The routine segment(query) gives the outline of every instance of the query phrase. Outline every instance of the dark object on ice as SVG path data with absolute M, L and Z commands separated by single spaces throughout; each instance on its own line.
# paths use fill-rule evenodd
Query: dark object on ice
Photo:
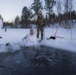
M 1 37 L 0 37 L 1 40 L 3 38 Z
M 5 33 L 7 30 L 7 28 L 5 28 Z
M 53 39 L 54 40 L 57 38 L 54 36 L 50 36 L 52 37 L 47 38 L 47 40 Z
M 6 42 L 6 46 L 9 46 L 11 44 L 7 43 Z
M 53 39 L 54 41 L 57 37 L 56 36 L 58 29 L 57 27 L 56 33 L 55 31 L 54 36 L 50 36 L 47 40 Z
M 53 39 L 53 40 L 57 38 L 54 36 L 52 36 L 48 39 Z

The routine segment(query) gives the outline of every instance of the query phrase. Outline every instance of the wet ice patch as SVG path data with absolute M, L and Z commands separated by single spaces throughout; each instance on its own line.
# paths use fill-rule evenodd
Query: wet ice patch
M 5 44 L 1 44 L 0 46 L 0 50 L 1 54 L 3 52 L 15 52 L 16 50 L 20 50 L 20 44 L 18 43 L 7 43 Z

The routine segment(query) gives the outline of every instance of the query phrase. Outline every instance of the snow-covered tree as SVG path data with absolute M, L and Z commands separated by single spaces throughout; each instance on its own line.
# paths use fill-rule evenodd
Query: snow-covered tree
M 71 19 L 71 14 L 73 6 L 73 1 L 71 0 L 69 0 L 69 7 L 70 17 L 70 21 Z
M 51 14 L 53 10 L 53 6 L 57 3 L 56 2 L 55 0 L 45 0 L 45 8 L 47 12 L 48 10 L 49 20 L 49 24 L 50 22 L 50 14 Z
M 19 16 L 16 16 L 15 21 L 15 26 L 16 28 L 19 23 Z
M 22 14 L 21 18 L 22 22 L 22 27 L 26 27 L 23 25 L 28 24 L 28 22 L 32 17 L 32 13 L 31 9 L 27 8 L 29 7 L 24 7 L 22 10 Z
M 0 14 L 0 19 L 2 19 L 2 16 Z
M 56 1 L 54 0 L 45 0 L 45 8 L 48 12 L 49 10 L 49 15 L 53 10 L 52 11 L 53 7 L 56 3 Z
M 24 20 L 28 19 L 29 13 L 28 8 L 26 7 L 24 7 L 22 11 L 22 19 Z
M 1 15 L 0 16 L 0 31 L 3 27 L 3 19 Z
M 69 17 L 68 14 L 70 12 L 71 13 L 72 12 L 72 0 L 66 0 L 64 1 L 64 12 L 67 15 L 65 16 L 65 23 L 67 28 L 69 28 L 70 27 L 69 21 L 68 20 L 69 20 L 68 16 Z M 70 17 L 72 17 L 70 16 Z M 70 14 L 71 15 L 71 14 Z M 70 19 L 71 19 L 71 18 Z
M 56 4 L 57 3 L 56 5 L 57 11 L 59 18 L 59 24 L 60 26 L 61 17 L 61 13 L 62 9 L 61 0 L 57 0 Z
M 1 15 L 0 16 L 0 20 L 1 18 L 3 22 L 3 19 Z
M 26 7 L 25 6 L 22 10 L 22 14 L 21 18 L 24 20 L 28 20 L 32 17 L 32 13 L 31 9 L 30 9 Z
M 43 10 L 42 3 L 40 0 L 34 0 L 34 2 L 32 3 L 31 10 L 32 8 L 37 16 L 39 14 L 42 13 L 42 8 Z
M 71 0 L 69 0 L 69 5 L 70 17 L 70 22 L 71 34 L 71 41 L 72 39 L 72 21 L 71 14 L 73 6 L 73 1 Z

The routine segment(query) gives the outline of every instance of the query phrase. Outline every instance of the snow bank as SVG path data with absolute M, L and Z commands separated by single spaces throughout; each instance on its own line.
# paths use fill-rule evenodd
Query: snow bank
M 21 45 L 24 46 L 37 46 L 38 44 L 38 38 L 37 40 L 36 35 L 31 35 L 33 36 L 29 35 L 25 35 L 27 36 L 27 39 L 24 39 L 23 37 Z
M 60 39 L 57 38 L 56 40 L 52 40 L 52 39 L 48 41 L 47 40 L 43 41 L 42 42 L 41 44 L 45 46 L 51 47 L 63 50 L 68 50 L 69 51 L 76 52 L 76 40 L 72 40 Z
M 27 35 L 29 34 L 30 30 L 31 29 L 7 29 L 7 31 L 6 33 L 4 29 L 3 28 L 0 32 L 2 39 L 0 39 L 0 52 L 4 52 L 11 51 L 20 50 L 22 46 L 37 46 L 38 45 L 37 41 L 38 39 L 36 37 L 36 33 L 33 37 L 29 36 L 27 40 L 22 39 Z M 9 43 L 9 44 L 7 47 L 6 44 Z

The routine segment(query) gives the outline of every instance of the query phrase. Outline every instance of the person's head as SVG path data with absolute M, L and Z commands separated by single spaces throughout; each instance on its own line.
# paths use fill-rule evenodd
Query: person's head
M 40 14 L 39 13 L 38 18 L 42 18 L 42 14 Z
M 32 28 L 30 31 L 30 35 L 33 35 L 34 34 L 34 30 Z

